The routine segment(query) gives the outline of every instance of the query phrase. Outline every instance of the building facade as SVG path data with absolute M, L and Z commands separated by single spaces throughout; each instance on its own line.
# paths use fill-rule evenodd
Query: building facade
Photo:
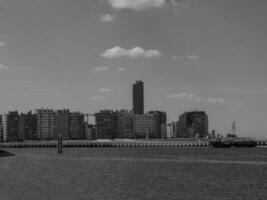
M 38 109 L 36 110 L 37 114 L 37 138 L 41 140 L 43 139 L 47 140 L 51 139 L 55 139 L 57 136 L 57 115 L 55 111 L 51 109 L 45 109 L 41 108 L 43 109 Z
M 3 142 L 3 124 L 2 115 L 0 115 L 0 142 Z
M 156 132 L 159 133 L 161 133 L 156 137 L 159 138 L 166 138 L 167 136 L 167 126 L 166 121 L 167 123 L 167 117 L 166 112 L 160 111 L 149 111 L 148 114 L 153 115 L 154 115 L 155 119 L 156 127 Z
M 133 123 L 134 135 L 136 139 L 143 139 L 156 138 L 160 138 L 161 136 L 160 129 L 157 118 L 155 115 L 151 114 L 146 114 L 142 115 L 134 115 L 133 119 Z
M 203 111 L 194 111 L 190 112 L 185 112 L 184 114 L 180 115 L 178 125 L 179 123 L 178 130 L 178 134 L 177 134 L 179 138 L 203 138 L 207 136 L 208 134 L 208 118 L 207 114 Z
M 135 81 L 137 82 L 133 84 L 133 113 L 136 114 L 140 115 L 144 114 L 144 85 L 142 81 Z
M 132 139 L 136 137 L 134 137 L 133 128 L 133 120 L 134 114 L 126 110 L 124 111 L 120 111 L 118 114 L 118 138 L 127 138 Z
M 26 113 L 25 116 L 25 128 L 24 126 L 25 134 L 25 139 L 31 140 L 35 140 L 38 139 L 37 130 L 37 114 L 30 111 L 31 112 Z
M 84 114 L 83 114 L 79 112 L 70 112 L 68 116 L 68 137 L 71 139 L 85 139 L 85 129 Z
M 6 142 L 14 141 L 18 141 L 20 140 L 19 135 L 19 113 L 17 111 L 13 111 L 6 114 L 4 114 L 3 121 L 3 141 Z
M 95 114 L 95 118 L 96 134 L 96 138 L 99 139 L 111 139 L 118 138 L 119 132 L 118 122 L 119 118 L 119 114 L 117 111 L 107 110 L 101 110 L 100 112 Z
M 68 139 L 69 137 L 69 119 L 70 111 L 68 109 L 64 109 L 62 110 L 58 110 L 56 111 L 57 119 L 57 135 L 61 135 L 63 138 Z

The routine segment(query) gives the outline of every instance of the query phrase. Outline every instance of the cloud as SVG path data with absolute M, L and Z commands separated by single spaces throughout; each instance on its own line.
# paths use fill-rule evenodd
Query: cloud
M 5 42 L 1 41 L 0 42 L 0 46 L 5 46 L 7 44 Z
M 106 66 L 100 66 L 98 67 L 94 67 L 92 70 L 97 72 L 106 71 L 110 68 Z
M 90 97 L 87 99 L 90 101 L 99 101 L 106 100 L 106 97 L 104 96 L 96 96 L 98 95 Z
M 175 60 L 182 60 L 183 58 L 184 57 L 174 55 L 173 58 Z
M 167 98 L 174 99 L 186 99 L 190 101 L 200 101 L 200 97 L 199 97 L 195 94 L 191 93 L 187 93 L 185 92 L 183 93 L 174 93 L 166 95 Z
M 3 69 L 1 70 L 5 70 L 9 69 L 9 67 L 5 65 L 1 64 L 0 65 L 0 70 Z
M 121 71 L 119 72 L 125 71 L 125 68 L 121 67 L 117 68 L 117 71 Z
M 208 103 L 213 104 L 226 104 L 227 102 L 225 99 L 221 98 L 214 98 L 208 97 L 210 98 L 207 98 Z
M 144 57 L 148 58 L 155 57 L 159 57 L 161 54 L 161 52 L 157 50 L 144 50 L 143 48 L 139 47 L 135 47 L 131 49 L 125 49 L 117 46 L 110 49 L 108 49 L 100 55 L 103 57 L 108 58 L 126 57 L 136 58 L 139 57 Z
M 110 5 L 114 8 L 118 10 L 123 9 L 130 9 L 138 11 L 145 10 L 151 8 L 161 8 L 165 4 L 165 0 L 107 0 Z
M 111 15 L 107 14 L 104 14 L 100 16 L 100 20 L 103 22 L 111 22 L 115 20 L 115 17 Z
M 167 93 L 166 98 L 171 99 L 185 99 L 189 101 L 200 102 L 202 102 L 210 104 L 227 104 L 228 102 L 228 101 L 222 98 L 208 97 L 203 97 L 197 95 L 197 94 L 182 92 L 184 93 L 176 93 L 168 94 Z
M 111 92 L 113 90 L 109 88 L 102 88 L 97 91 L 101 93 Z
M 192 60 L 199 59 L 201 57 L 198 55 L 186 55 L 186 58 Z

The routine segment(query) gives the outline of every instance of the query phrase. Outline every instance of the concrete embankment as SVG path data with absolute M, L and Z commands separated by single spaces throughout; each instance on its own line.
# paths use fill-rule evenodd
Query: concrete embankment
M 153 141 L 146 140 L 142 140 L 122 141 L 118 140 L 102 141 L 76 140 L 78 141 L 72 140 L 67 140 L 63 141 L 63 146 L 66 147 L 207 147 L 211 146 L 209 142 L 209 141 L 193 141 L 165 140 L 167 141 L 161 140 L 151 140 Z M 7 143 L 0 143 L 0 148 L 56 148 L 57 146 L 57 141 L 47 141 L 33 142 L 29 142 L 25 141 L 27 142 Z M 257 141 L 258 146 L 267 146 L 267 141 Z

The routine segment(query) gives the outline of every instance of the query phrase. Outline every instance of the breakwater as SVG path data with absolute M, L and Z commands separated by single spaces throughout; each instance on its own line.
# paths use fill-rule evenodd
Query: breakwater
M 118 147 L 207 147 L 211 146 L 208 140 L 201 141 L 197 141 L 193 140 L 192 141 L 168 140 L 127 140 L 126 141 L 122 140 L 114 140 L 102 141 L 96 140 L 92 141 L 88 140 L 64 140 L 63 143 L 63 147 Z M 34 141 L 30 141 L 28 142 L 26 141 L 24 142 L 1 143 L 0 144 L 0 148 L 56 148 L 57 146 L 57 141 L 42 141 L 38 142 Z M 267 146 L 267 141 L 257 141 L 257 146 Z

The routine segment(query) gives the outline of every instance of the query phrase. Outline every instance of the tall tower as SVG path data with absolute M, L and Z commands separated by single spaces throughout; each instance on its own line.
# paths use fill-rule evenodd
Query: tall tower
M 144 85 L 142 81 L 135 81 L 137 82 L 133 84 L 133 110 L 134 114 L 138 114 L 140 115 L 144 114 Z

